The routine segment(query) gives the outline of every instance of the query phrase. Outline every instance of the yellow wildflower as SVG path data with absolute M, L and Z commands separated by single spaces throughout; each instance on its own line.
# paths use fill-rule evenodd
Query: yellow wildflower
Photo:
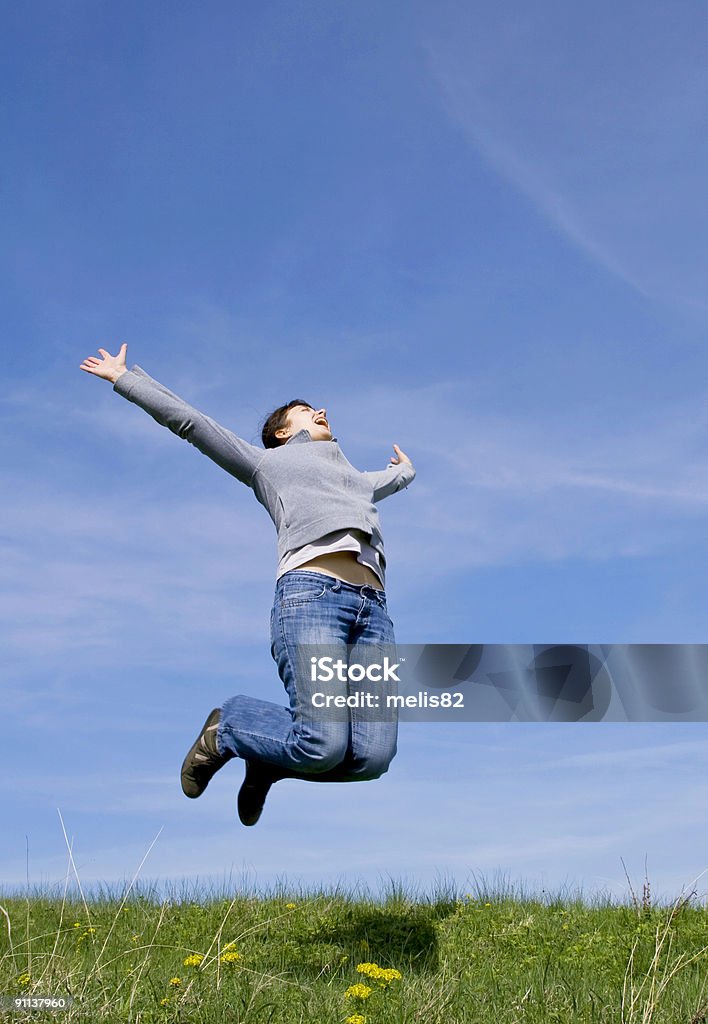
M 228 950 L 224 952 L 220 958 L 220 963 L 233 963 L 240 959 L 240 954 L 234 950 Z
M 134 942 L 138 942 L 140 940 L 141 936 L 137 934 L 134 934 L 132 937 L 132 941 Z
M 181 979 L 178 977 L 172 977 L 169 982 L 170 986 L 175 987 L 175 988 L 180 986 L 181 984 Z
M 296 904 L 294 903 L 287 903 L 285 906 L 286 909 L 294 909 L 296 908 Z
M 385 969 L 372 962 L 357 964 L 357 971 L 378 982 L 384 988 L 394 980 L 399 980 L 403 977 L 397 969 L 391 968 Z
M 18 984 L 24 987 L 30 984 L 31 978 L 30 974 L 28 972 L 24 972 L 19 976 L 17 980 Z
M 357 983 L 350 986 L 345 993 L 345 998 L 366 999 L 373 993 L 371 988 L 361 983 Z
M 74 928 L 80 928 L 81 926 L 80 922 L 75 922 L 73 925 Z
M 169 1005 L 170 1001 L 169 997 L 165 997 L 159 1001 L 161 1006 L 165 1006 Z
M 372 962 L 365 962 L 357 964 L 356 971 L 370 977 L 376 977 L 378 972 L 380 969 L 376 963 Z
M 202 954 L 192 954 L 188 956 L 183 960 L 183 966 L 198 966 L 202 962 L 204 958 Z
M 398 970 L 393 968 L 387 969 L 380 969 L 377 979 L 381 987 L 387 987 L 393 980 L 401 980 L 402 976 Z
M 364 1015 L 359 1014 L 355 1014 L 350 1016 L 345 1019 L 345 1024 L 365 1024 L 366 1018 Z

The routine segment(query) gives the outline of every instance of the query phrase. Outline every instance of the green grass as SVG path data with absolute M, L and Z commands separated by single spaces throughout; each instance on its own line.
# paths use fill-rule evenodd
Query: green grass
M 577 898 L 532 898 L 509 892 L 484 891 L 483 887 L 470 894 L 439 893 L 427 898 L 394 889 L 383 899 L 337 892 L 273 892 L 263 895 L 162 895 L 130 888 L 125 897 L 104 889 L 87 896 L 71 892 L 0 896 L 0 993 L 7 995 L 73 995 L 73 1008 L 59 1012 L 5 1010 L 0 1019 L 73 1022 L 203 1022 L 207 1024 L 341 1024 L 349 1018 L 368 1024 L 468 1022 L 478 1024 L 699 1024 L 708 1023 L 708 909 L 689 896 L 666 906 L 652 906 L 646 888 L 643 899 L 624 905 L 597 898 L 592 904 Z M 379 981 L 356 970 L 361 962 L 399 971 L 402 977 Z M 344 997 L 348 987 L 360 983 L 371 989 L 368 998 Z

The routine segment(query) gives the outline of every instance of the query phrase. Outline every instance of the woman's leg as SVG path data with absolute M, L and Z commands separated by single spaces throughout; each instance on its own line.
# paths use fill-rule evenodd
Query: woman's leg
M 350 739 L 346 756 L 339 765 L 326 773 L 311 777 L 312 781 L 325 782 L 366 781 L 378 778 L 386 772 L 397 750 L 398 714 L 396 707 L 387 707 L 387 697 L 396 693 L 395 682 L 375 682 L 365 679 L 347 684 L 350 697 L 358 693 L 368 695 L 377 706 L 372 708 L 354 706 L 350 710 Z M 395 665 L 396 655 L 393 623 L 388 615 L 385 593 L 364 585 L 356 588 L 356 611 L 349 634 L 349 663 L 366 665 L 391 663 Z
M 325 685 L 309 680 L 310 657 L 323 654 L 344 662 L 383 663 L 386 656 L 395 662 L 395 646 L 392 623 L 387 613 L 385 595 L 372 587 L 352 585 L 325 575 L 293 571 L 279 579 L 271 619 L 271 651 L 290 699 L 289 709 L 245 696 L 232 697 L 222 708 L 218 732 L 218 745 L 223 756 L 239 755 L 246 761 L 246 774 L 238 796 L 238 813 L 243 825 L 254 826 L 259 819 L 271 784 L 287 777 L 311 781 L 344 782 L 376 779 L 386 771 L 396 751 L 397 711 L 386 708 L 386 695 L 391 692 L 391 684 L 366 681 L 328 680 Z M 356 707 L 341 709 L 334 715 L 314 709 L 311 698 L 318 690 L 335 697 L 350 697 L 357 693 L 367 693 L 378 700 L 378 708 Z
M 311 689 L 304 652 L 313 644 L 331 650 L 346 660 L 348 641 L 357 601 L 349 591 L 343 593 L 339 580 L 322 574 L 294 570 L 278 579 L 271 619 L 271 651 L 289 698 L 288 708 L 245 695 L 238 695 L 227 700 L 222 709 L 217 741 L 221 752 L 234 754 L 250 762 L 264 762 L 281 770 L 280 777 L 318 777 L 342 763 L 350 746 L 350 727 L 346 716 L 324 715 L 317 712 L 310 701 Z M 347 695 L 347 682 L 327 683 L 328 693 Z
M 387 613 L 385 595 L 377 589 L 349 584 L 326 575 L 294 570 L 279 579 L 271 619 L 271 650 L 289 697 L 289 709 L 240 694 L 227 701 L 220 712 L 217 736 L 218 757 L 241 756 L 246 762 L 246 774 L 238 796 L 238 813 L 243 825 L 254 825 L 259 820 L 268 791 L 274 782 L 288 777 L 314 781 L 344 782 L 376 779 L 386 771 L 396 751 L 397 711 L 386 708 L 386 697 L 392 686 L 369 679 L 356 682 L 338 679 L 328 680 L 324 687 L 310 678 L 311 658 L 323 654 L 347 664 L 395 661 L 395 648 L 392 623 Z M 378 701 L 378 707 L 342 707 L 334 714 L 316 709 L 311 698 L 320 690 L 330 697 L 348 697 L 366 692 Z
M 295 769 L 279 770 L 271 775 L 270 783 L 286 778 L 296 778 L 316 782 L 342 782 L 374 780 L 386 772 L 397 750 L 398 713 L 396 708 L 387 708 L 386 697 L 396 692 L 395 683 L 365 680 L 314 684 L 308 681 L 299 690 L 301 696 L 319 691 L 352 698 L 358 694 L 365 698 L 361 705 L 335 711 L 339 730 L 345 727 L 347 735 L 346 753 L 338 764 L 327 771 L 305 772 Z M 346 634 L 347 645 L 315 640 L 313 632 L 297 629 L 292 633 L 299 643 L 307 645 L 301 651 L 301 677 L 307 672 L 311 655 L 323 655 L 366 666 L 374 664 L 395 663 L 396 654 L 393 624 L 388 616 L 385 594 L 376 589 L 335 581 L 331 589 L 340 595 L 338 603 L 337 633 Z M 332 720 L 332 713 L 321 710 L 314 721 Z M 275 640 L 274 648 L 276 660 L 283 650 Z M 376 703 L 376 707 L 365 706 L 367 696 Z M 276 629 L 279 615 L 275 612 Z M 285 666 L 289 676 L 289 662 Z

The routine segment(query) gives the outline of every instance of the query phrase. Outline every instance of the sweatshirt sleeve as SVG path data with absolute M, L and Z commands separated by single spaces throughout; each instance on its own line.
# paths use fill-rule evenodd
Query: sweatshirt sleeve
M 363 474 L 373 486 L 373 500 L 376 502 L 408 486 L 417 475 L 412 463 L 402 462 L 397 464 L 392 462 L 385 470 L 367 472 Z
M 114 391 L 143 409 L 159 423 L 187 441 L 225 470 L 245 484 L 251 486 L 254 469 L 264 454 L 263 450 L 245 441 L 194 408 L 151 377 L 140 367 L 136 365 L 119 377 L 114 385 Z

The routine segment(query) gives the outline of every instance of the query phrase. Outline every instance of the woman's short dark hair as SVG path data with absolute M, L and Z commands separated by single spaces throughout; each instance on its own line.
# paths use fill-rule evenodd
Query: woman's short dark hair
M 279 407 L 272 412 L 267 418 L 262 428 L 262 442 L 265 448 L 275 448 L 286 442 L 276 436 L 276 431 L 287 426 L 287 420 L 290 409 L 297 406 L 305 406 L 308 408 L 313 408 L 311 404 L 301 399 L 295 399 Z

